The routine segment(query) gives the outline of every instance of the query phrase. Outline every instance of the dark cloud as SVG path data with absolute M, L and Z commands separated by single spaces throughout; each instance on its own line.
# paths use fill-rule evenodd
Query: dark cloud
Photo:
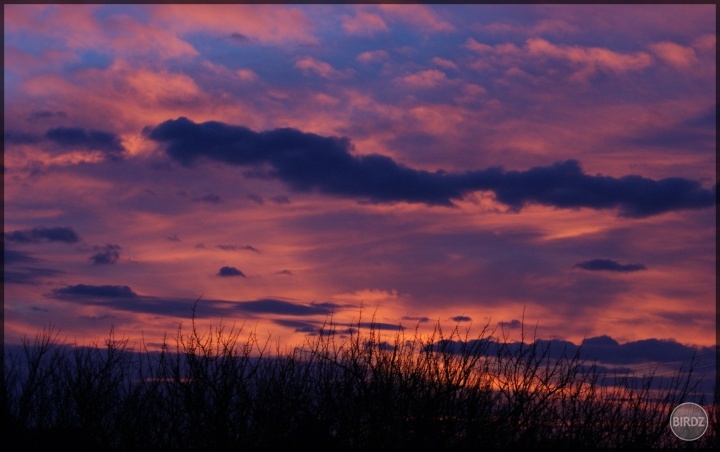
M 258 195 L 254 194 L 250 194 L 246 197 L 249 199 L 257 203 L 258 204 L 264 204 L 264 201 L 262 197 Z
M 62 271 L 46 268 L 25 267 L 9 269 L 5 268 L 3 282 L 5 284 L 14 284 L 35 285 L 40 284 L 42 279 L 53 277 L 65 273 Z
M 120 158 L 125 149 L 122 145 L 120 138 L 114 133 L 96 130 L 87 130 L 79 128 L 60 127 L 60 128 L 49 129 L 45 134 L 45 138 L 67 148 L 91 151 L 102 151 L 108 154 L 112 158 Z
M 90 259 L 94 265 L 111 265 L 115 264 L 118 260 L 120 256 L 119 252 L 121 248 L 119 245 L 113 244 L 108 244 L 103 247 L 94 247 L 99 252 L 94 255 L 90 257 Z
M 223 277 L 246 277 L 246 275 L 241 271 L 234 267 L 226 266 L 225 266 L 221 268 L 220 269 L 217 275 Z
M 460 173 L 417 170 L 399 164 L 389 157 L 376 154 L 358 156 L 351 154 L 352 146 L 348 138 L 326 137 L 289 128 L 257 132 L 241 126 L 234 126 L 214 121 L 197 124 L 186 118 L 182 117 L 145 130 L 149 138 L 166 144 L 166 154 L 183 165 L 190 166 L 203 157 L 231 165 L 249 167 L 259 176 L 280 179 L 297 191 L 314 191 L 376 203 L 404 202 L 448 206 L 473 191 L 492 191 L 500 202 L 517 211 L 529 203 L 565 208 L 617 209 L 622 217 L 645 217 L 675 210 L 708 208 L 715 204 L 716 189 L 703 189 L 699 182 L 682 178 L 649 179 L 634 174 L 618 178 L 584 174 L 578 161 L 570 160 L 543 167 L 535 167 L 525 171 L 506 171 L 498 167 Z
M 4 144 L 33 144 L 37 143 L 41 141 L 41 137 L 35 134 L 19 131 L 4 131 Z
M 423 317 L 404 316 L 403 315 L 402 320 L 415 321 L 421 323 L 426 323 L 430 321 L 431 320 L 427 317 Z
M 502 321 L 498 324 L 502 327 L 500 328 L 518 329 L 522 326 L 522 322 L 520 320 L 515 319 L 508 322 L 506 322 Z
M 204 299 L 171 299 L 149 296 L 139 296 L 128 286 L 105 285 L 101 286 L 79 284 L 52 290 L 48 297 L 64 301 L 96 306 L 102 306 L 117 310 L 187 318 L 192 316 L 195 308 L 195 316 L 199 318 L 208 318 L 249 314 L 272 314 L 294 316 L 310 316 L 317 315 L 328 316 L 342 306 L 331 303 L 319 303 L 301 304 L 283 300 L 273 299 L 264 299 L 248 301 L 235 301 Z
M 275 274 L 282 275 L 292 275 L 292 272 L 289 270 L 285 269 L 278 272 Z
M 459 315 L 461 316 L 457 316 L 451 317 L 451 321 L 452 320 L 456 322 L 467 322 L 472 320 L 471 317 L 465 316 Z
M 67 243 L 75 243 L 79 241 L 79 237 L 73 229 L 66 227 L 37 227 L 27 230 L 21 230 L 4 233 L 5 241 L 20 243 L 62 242 Z
M 179 242 L 182 240 L 175 234 L 171 235 L 173 236 L 169 236 L 165 237 L 166 239 L 167 240 L 173 242 Z
M 197 201 L 212 203 L 216 204 L 222 202 L 222 198 L 219 195 L 215 194 L 209 194 L 197 199 Z
M 3 261 L 5 266 L 12 265 L 16 263 L 29 262 L 33 262 L 38 260 L 27 253 L 4 248 L 4 259 Z
M 556 339 L 548 340 L 535 340 L 533 344 L 521 342 L 502 343 L 494 339 L 487 338 L 468 341 L 465 345 L 459 341 L 438 341 L 433 347 L 443 346 L 452 351 L 460 352 L 464 348 L 474 350 L 479 354 L 485 356 L 496 356 L 500 351 L 514 355 L 519 351 L 534 346 L 542 350 L 547 350 L 547 356 L 552 359 L 561 359 L 579 354 L 582 359 L 591 362 L 600 362 L 607 365 L 618 364 L 670 363 L 690 362 L 693 356 L 712 357 L 715 352 L 713 346 L 703 346 L 699 347 L 681 344 L 671 339 L 649 339 L 634 341 L 623 344 L 606 335 L 586 339 L 579 345 L 563 340 Z
M 236 251 L 245 250 L 254 252 L 260 254 L 260 251 L 256 248 L 252 246 L 248 245 L 241 246 L 230 244 L 218 244 L 220 245 L 216 245 L 216 248 L 226 251 Z
M 642 270 L 646 270 L 646 266 L 641 264 L 621 264 L 615 261 L 607 259 L 595 259 L 586 261 L 575 264 L 574 267 L 575 267 L 590 271 L 602 271 L 625 272 L 633 272 Z
M 109 285 L 91 285 L 79 284 L 77 285 L 73 285 L 62 288 L 53 289 L 53 294 L 55 298 L 83 297 L 102 298 L 134 298 L 138 296 L 129 286 Z
M 349 324 L 345 325 L 349 327 L 353 327 L 366 328 L 376 330 L 402 331 L 405 329 L 402 325 L 378 322 L 359 322 L 357 323 Z
M 250 41 L 250 38 L 243 34 L 236 32 L 235 32 L 230 35 L 230 38 L 236 41 L 245 43 L 246 42 Z

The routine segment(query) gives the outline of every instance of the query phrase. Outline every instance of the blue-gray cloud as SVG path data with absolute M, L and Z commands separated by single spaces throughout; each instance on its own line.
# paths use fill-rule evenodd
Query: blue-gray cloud
M 217 275 L 221 277 L 246 277 L 246 275 L 241 271 L 234 267 L 227 266 L 223 266 L 225 267 L 220 268 Z
M 352 146 L 348 138 L 326 137 L 289 128 L 260 132 L 215 121 L 198 123 L 182 117 L 144 129 L 149 138 L 166 144 L 165 151 L 173 159 L 185 166 L 191 166 L 202 158 L 250 168 L 252 174 L 281 180 L 297 191 L 314 191 L 376 203 L 403 202 L 450 206 L 472 191 L 493 191 L 498 201 L 517 211 L 529 203 L 565 208 L 618 209 L 619 215 L 627 217 L 646 217 L 676 210 L 709 208 L 716 203 L 716 188 L 704 189 L 699 182 L 682 178 L 649 179 L 638 175 L 630 175 L 618 178 L 585 174 L 576 160 L 568 160 L 544 167 L 536 167 L 523 171 L 506 171 L 499 167 L 460 173 L 418 170 L 401 165 L 388 157 L 376 154 L 358 156 L 351 154 Z
M 4 235 L 5 240 L 9 242 L 24 243 L 58 242 L 71 243 L 75 243 L 80 240 L 78 235 L 72 228 L 66 227 L 36 227 L 31 229 L 6 232 Z
M 18 267 L 10 269 L 6 268 L 4 270 L 3 284 L 12 284 L 35 285 L 41 284 L 42 279 L 53 277 L 65 273 L 62 271 L 48 268 L 30 267 Z
M 452 320 L 456 322 L 467 322 L 472 320 L 471 317 L 461 315 L 457 316 L 451 317 L 451 321 Z
M 201 318 L 254 314 L 271 314 L 304 317 L 317 315 L 326 316 L 331 314 L 342 306 L 332 303 L 315 303 L 303 304 L 271 298 L 247 301 L 236 301 L 205 299 L 168 298 L 140 295 L 136 294 L 130 287 L 123 285 L 92 285 L 78 284 L 54 289 L 46 296 L 50 298 L 85 305 L 101 306 L 117 310 L 187 318 L 193 316 L 193 309 L 196 317 Z
M 61 146 L 69 149 L 89 151 L 103 151 L 110 159 L 120 159 L 125 149 L 117 135 L 111 132 L 95 130 L 86 130 L 81 128 L 71 127 L 60 127 L 47 130 L 43 137 L 56 143 Z
M 108 244 L 103 247 L 94 247 L 97 253 L 90 257 L 90 259 L 94 265 L 111 265 L 115 264 L 118 260 L 120 256 L 119 252 L 121 248 L 119 245 L 113 244 Z
M 574 265 L 574 267 L 590 271 L 601 271 L 624 272 L 634 272 L 644 270 L 646 270 L 646 266 L 641 264 L 621 264 L 615 261 L 607 259 L 594 259 L 591 260 L 580 262 Z
M 79 284 L 69 286 L 62 288 L 57 288 L 52 291 L 54 297 L 59 298 L 77 297 L 86 298 L 136 298 L 137 294 L 128 286 L 112 285 L 91 285 Z

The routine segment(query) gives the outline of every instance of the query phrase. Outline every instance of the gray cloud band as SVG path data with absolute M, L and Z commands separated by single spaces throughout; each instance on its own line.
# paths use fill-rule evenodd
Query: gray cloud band
M 244 127 L 212 121 L 199 124 L 182 117 L 144 129 L 150 139 L 164 143 L 167 154 L 182 165 L 191 166 L 202 158 L 253 169 L 253 175 L 282 180 L 296 191 L 313 191 L 376 203 L 403 202 L 450 206 L 472 191 L 493 191 L 498 201 L 519 212 L 528 203 L 567 208 L 618 209 L 619 216 L 641 218 L 676 210 L 709 208 L 716 203 L 716 186 L 706 190 L 698 181 L 675 177 L 655 180 L 636 175 L 616 177 L 584 174 L 578 161 L 569 160 L 521 171 L 506 171 L 499 167 L 464 172 L 428 171 L 414 169 L 400 164 L 388 157 L 376 154 L 352 155 L 352 143 L 346 138 L 327 137 L 288 128 L 257 132 Z

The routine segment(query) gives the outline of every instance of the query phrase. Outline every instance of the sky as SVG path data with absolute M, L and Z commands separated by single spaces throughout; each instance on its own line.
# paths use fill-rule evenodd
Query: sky
M 560 343 L 582 344 L 615 363 L 681 362 L 697 351 L 707 364 L 716 340 L 716 5 L 165 5 L 4 5 L 4 339 L 15 344 L 52 322 L 70 342 L 85 343 L 115 334 L 156 345 L 195 318 L 203 325 L 239 325 L 279 344 L 298 344 L 318 333 L 330 318 L 342 336 L 371 325 L 389 333 L 491 327 L 495 338 L 525 335 Z

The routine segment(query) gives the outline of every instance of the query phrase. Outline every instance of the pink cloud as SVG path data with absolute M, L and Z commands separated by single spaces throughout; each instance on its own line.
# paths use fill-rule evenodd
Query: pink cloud
M 246 82 L 252 82 L 257 81 L 259 77 L 257 73 L 250 69 L 241 68 L 241 69 L 236 70 L 235 72 L 239 79 Z
M 481 43 L 472 38 L 468 38 L 464 46 L 469 49 L 475 52 L 483 54 L 484 53 L 490 52 L 493 50 L 493 46 L 488 45 L 483 43 Z
M 363 52 L 356 57 L 356 60 L 362 63 L 368 63 L 383 60 L 389 58 L 389 53 L 384 50 L 377 50 L 375 51 L 367 51 Z
M 401 77 L 396 78 L 395 81 L 404 84 L 417 88 L 432 88 L 448 80 L 445 73 L 436 69 L 431 69 Z
M 312 44 L 318 42 L 313 34 L 314 28 L 313 24 L 306 13 L 309 9 L 302 10 L 293 6 L 281 5 L 247 4 L 218 4 L 210 6 L 199 4 L 164 4 L 154 6 L 152 10 L 152 22 L 161 24 L 171 30 L 181 33 L 204 31 L 224 34 L 229 36 L 233 33 L 239 33 L 262 42 L 277 44 L 284 43 L 295 43 Z
M 450 60 L 439 57 L 433 57 L 432 62 L 441 67 L 445 69 L 456 69 L 458 68 L 456 64 Z
M 706 34 L 699 37 L 694 40 L 692 45 L 697 51 L 701 52 L 714 51 L 716 47 L 716 35 Z
M 342 71 L 334 69 L 331 65 L 325 62 L 321 61 L 309 56 L 297 60 L 294 66 L 299 69 L 307 76 L 313 74 L 319 75 L 320 77 L 328 79 L 344 79 L 352 76 L 352 70 L 348 70 Z
M 445 32 L 454 30 L 455 28 L 452 24 L 442 19 L 430 8 L 426 5 L 410 4 L 384 4 L 379 6 L 380 10 L 394 20 L 408 23 L 428 33 Z
M 543 39 L 535 38 L 527 40 L 526 49 L 529 55 L 548 57 L 564 60 L 581 67 L 572 78 L 584 80 L 598 70 L 603 70 L 618 73 L 641 70 L 649 66 L 652 62 L 652 57 L 644 52 L 637 52 L 633 54 L 621 54 L 605 48 L 559 45 L 555 45 Z
M 650 45 L 650 49 L 662 60 L 671 65 L 682 69 L 686 69 L 698 62 L 695 51 L 690 47 L 686 47 L 670 42 L 665 41 Z
M 343 16 L 342 25 L 343 29 L 350 34 L 357 35 L 366 35 L 371 36 L 376 32 L 388 31 L 388 27 L 379 15 L 360 11 L 354 16 Z

